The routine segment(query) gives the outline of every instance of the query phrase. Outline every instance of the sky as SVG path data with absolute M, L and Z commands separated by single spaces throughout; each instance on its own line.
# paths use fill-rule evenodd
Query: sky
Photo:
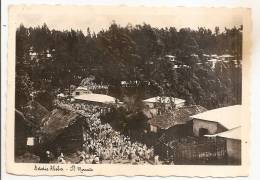
M 172 26 L 178 29 L 185 27 L 189 27 L 192 29 L 196 29 L 199 27 L 205 27 L 213 30 L 218 25 L 222 31 L 224 27 L 231 28 L 243 24 L 242 9 L 214 8 L 210 8 L 204 9 L 200 8 L 162 7 L 150 7 L 138 6 L 134 7 L 120 6 L 64 6 L 55 5 L 51 6 L 16 6 L 11 7 L 10 15 L 14 17 L 17 28 L 21 23 L 27 27 L 34 27 L 46 23 L 50 29 L 63 30 L 68 30 L 72 29 L 77 30 L 81 30 L 86 34 L 88 26 L 92 32 L 97 32 L 103 29 L 107 29 L 113 21 L 114 21 L 122 26 L 126 26 L 129 23 L 133 25 L 146 23 L 151 25 L 153 27 L 163 28 Z

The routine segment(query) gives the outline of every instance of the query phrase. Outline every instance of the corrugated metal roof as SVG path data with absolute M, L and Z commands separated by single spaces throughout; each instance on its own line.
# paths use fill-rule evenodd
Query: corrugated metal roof
M 167 103 L 174 102 L 176 104 L 184 103 L 185 101 L 185 100 L 177 98 L 171 97 L 162 97 L 159 96 L 155 97 L 149 98 L 145 100 L 143 100 L 143 102 L 152 103 L 159 103 L 159 102 L 163 103 Z
M 181 107 L 171 111 L 172 112 L 165 113 L 154 117 L 148 122 L 152 125 L 158 127 L 162 129 L 167 129 L 175 125 L 180 124 L 184 124 L 188 121 L 190 120 L 190 116 L 196 114 L 203 112 L 207 110 L 203 107 L 198 105 L 194 105 L 192 106 L 187 106 Z
M 197 119 L 209 121 L 217 122 L 222 125 L 228 129 L 232 129 L 240 126 L 241 125 L 242 111 L 242 105 L 235 105 L 233 106 L 224 107 L 220 108 L 211 110 L 195 115 L 192 116 L 192 118 Z
M 211 137 L 222 137 L 232 139 L 236 139 L 241 140 L 241 126 L 234 128 L 230 130 L 216 134 L 212 135 L 206 135 L 204 136 Z
M 106 95 L 102 94 L 97 94 L 91 93 L 89 94 L 84 94 L 74 97 L 76 100 L 90 101 L 92 102 L 107 103 L 114 103 L 116 102 L 116 98 Z
M 218 57 L 228 58 L 235 57 L 232 55 L 228 54 L 224 54 Z
M 89 91 L 89 88 L 80 86 L 80 87 L 77 88 L 76 91 L 79 90 Z

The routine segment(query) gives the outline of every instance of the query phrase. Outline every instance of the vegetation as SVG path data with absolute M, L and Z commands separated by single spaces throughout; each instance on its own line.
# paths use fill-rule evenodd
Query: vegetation
M 232 64 L 228 65 L 220 63 L 213 70 L 207 63 L 202 53 L 211 54 L 222 54 L 227 53 L 235 56 L 237 60 L 242 59 L 242 27 L 236 27 L 220 32 L 218 26 L 213 33 L 210 29 L 200 28 L 193 30 L 186 28 L 177 30 L 173 27 L 159 29 L 146 24 L 122 27 L 113 22 L 108 30 L 103 30 L 97 33 L 90 33 L 90 28 L 86 34 L 77 30 L 63 31 L 51 30 L 45 25 L 34 28 L 31 27 L 27 28 L 22 25 L 17 29 L 16 36 L 16 105 L 18 109 L 29 101 L 31 92 L 42 91 L 47 92 L 52 95 L 59 91 L 63 91 L 67 89 L 72 85 L 79 85 L 82 79 L 93 75 L 97 81 L 102 82 L 109 85 L 109 93 L 114 96 L 123 100 L 125 96 L 132 96 L 137 94 L 143 98 L 150 96 L 161 95 L 173 96 L 186 99 L 189 104 L 199 104 L 209 109 L 222 106 L 241 103 L 241 67 L 236 68 Z M 173 68 L 169 61 L 164 59 L 167 54 L 175 55 L 177 60 L 182 64 L 190 67 L 177 69 Z M 137 81 L 142 83 L 134 88 L 123 89 L 120 85 L 120 81 Z M 149 88 L 144 82 L 150 82 Z

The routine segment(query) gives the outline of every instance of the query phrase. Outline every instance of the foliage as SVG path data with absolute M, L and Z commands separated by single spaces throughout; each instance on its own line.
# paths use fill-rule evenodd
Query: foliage
M 111 25 L 108 30 L 103 30 L 97 33 L 90 34 L 90 30 L 85 34 L 81 31 L 76 30 L 63 31 L 50 30 L 45 23 L 42 27 L 27 28 L 22 25 L 17 29 L 16 36 L 16 98 L 17 106 L 24 104 L 30 97 L 31 91 L 47 91 L 52 94 L 58 89 L 64 90 L 69 88 L 71 84 L 75 85 L 79 85 L 82 79 L 93 75 L 97 81 L 110 85 L 109 89 L 110 94 L 122 99 L 125 95 L 130 96 L 137 94 L 141 95 L 142 97 L 162 95 L 173 96 L 186 99 L 189 104 L 199 104 L 209 109 L 227 105 L 241 103 L 241 67 L 237 68 L 232 65 L 221 64 L 217 64 L 215 69 L 211 69 L 207 64 L 205 59 L 202 53 L 213 54 L 222 54 L 227 53 L 235 56 L 237 60 L 242 59 L 242 27 L 235 27 L 231 29 L 225 29 L 222 33 L 217 26 L 213 33 L 210 29 L 202 28 L 198 28 L 198 30 L 192 30 L 188 28 L 183 28 L 178 31 L 174 27 L 166 28 L 154 28 L 147 24 L 132 26 L 121 27 L 114 22 Z M 150 87 L 140 86 L 133 89 L 123 89 L 120 85 L 120 81 L 130 81 L 151 82 Z M 172 66 L 164 57 L 168 54 L 176 55 L 176 60 L 182 65 L 186 65 L 190 68 L 184 68 L 174 69 Z M 29 52 L 35 52 L 36 56 L 32 58 Z

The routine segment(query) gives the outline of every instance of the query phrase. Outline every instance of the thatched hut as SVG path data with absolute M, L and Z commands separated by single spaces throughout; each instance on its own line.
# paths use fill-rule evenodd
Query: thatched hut
M 42 134 L 42 142 L 45 146 L 51 150 L 55 151 L 60 148 L 63 152 L 72 152 L 81 149 L 82 146 L 86 136 L 86 129 L 85 131 L 86 124 L 85 117 L 77 113 L 73 112 L 69 110 L 61 109 L 56 109 L 51 112 L 51 113 L 44 117 L 42 121 L 42 125 L 43 125 L 41 130 Z

